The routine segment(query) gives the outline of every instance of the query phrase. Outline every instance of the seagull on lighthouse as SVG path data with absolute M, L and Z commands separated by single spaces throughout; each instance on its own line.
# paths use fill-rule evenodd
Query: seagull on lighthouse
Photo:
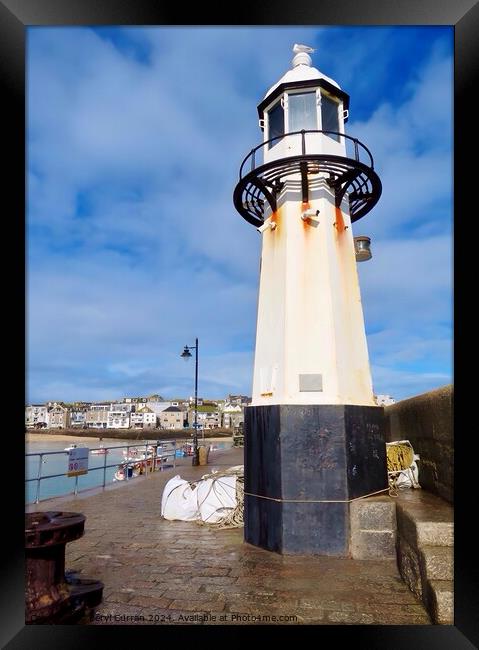
M 298 53 L 302 52 L 311 53 L 315 52 L 315 49 L 303 44 L 294 44 L 293 49 L 293 53 Z
M 293 47 L 293 51 L 295 55 L 292 61 L 293 68 L 299 65 L 312 66 L 312 60 L 309 53 L 313 53 L 315 50 L 309 46 L 303 44 L 299 44 L 295 43 Z

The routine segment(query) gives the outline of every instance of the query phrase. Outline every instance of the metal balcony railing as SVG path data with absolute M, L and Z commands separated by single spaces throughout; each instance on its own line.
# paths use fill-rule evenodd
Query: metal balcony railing
M 322 173 L 328 185 L 334 190 L 336 207 L 340 206 L 343 199 L 347 192 L 351 222 L 356 221 L 369 212 L 379 199 L 382 191 L 381 181 L 374 168 L 374 160 L 368 148 L 356 138 L 336 131 L 322 130 L 302 130 L 275 136 L 253 148 L 241 163 L 238 182 L 233 194 L 233 202 L 240 215 L 254 226 L 259 227 L 263 224 L 266 206 L 274 213 L 277 209 L 277 200 L 286 181 L 297 175 L 301 178 L 302 202 L 309 202 L 310 177 Z M 289 151 L 286 147 L 279 150 L 277 155 L 258 162 L 260 150 L 280 141 L 286 141 L 296 137 L 295 147 Z M 339 143 L 343 143 L 345 147 L 318 147 L 317 139 L 312 137 L 318 135 L 336 136 Z
M 346 145 L 346 157 L 362 163 L 374 170 L 374 162 L 372 154 L 368 148 L 356 138 L 340 132 L 324 130 L 301 130 L 280 135 L 265 141 L 251 150 L 244 159 L 240 167 L 239 176 L 240 180 L 248 173 L 252 171 L 263 163 L 257 164 L 257 152 L 274 142 L 278 142 L 293 136 L 301 135 L 301 146 L 302 150 L 301 154 L 305 155 L 317 153 L 317 143 L 314 144 L 314 152 L 311 143 L 308 150 L 307 134 L 322 134 L 328 136 L 339 136 L 339 142 L 344 138 Z M 244 170 L 249 160 L 249 168 L 246 173 Z

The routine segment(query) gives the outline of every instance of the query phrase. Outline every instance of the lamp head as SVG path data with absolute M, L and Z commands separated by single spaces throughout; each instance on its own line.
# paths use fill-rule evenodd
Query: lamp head
M 354 238 L 354 243 L 356 260 L 359 262 L 367 261 L 371 259 L 372 255 L 370 247 L 371 239 L 366 236 L 358 236 Z
M 188 361 L 188 359 L 192 357 L 192 356 L 188 348 L 188 346 L 185 346 L 183 351 L 180 356 L 186 361 Z

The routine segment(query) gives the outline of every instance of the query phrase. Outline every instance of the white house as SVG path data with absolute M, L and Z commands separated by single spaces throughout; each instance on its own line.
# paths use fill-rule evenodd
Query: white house
M 139 429 L 148 428 L 155 428 L 157 423 L 157 417 L 156 413 L 147 406 L 137 407 L 136 411 L 131 413 L 130 418 L 131 427 Z
M 396 403 L 396 401 L 389 395 L 384 395 L 380 394 L 382 395 L 375 395 L 374 397 L 375 401 L 378 406 L 385 406 L 390 405 Z
M 48 409 L 46 405 L 28 405 L 25 409 L 25 424 L 27 428 L 36 428 L 47 427 L 49 423 L 49 416 Z
M 227 428 L 233 428 L 239 426 L 244 423 L 244 409 L 240 405 L 234 404 L 226 404 L 223 409 L 223 426 Z
M 130 428 L 130 414 L 132 409 L 132 405 L 128 403 L 112 403 L 108 412 L 107 423 L 107 428 L 120 429 Z

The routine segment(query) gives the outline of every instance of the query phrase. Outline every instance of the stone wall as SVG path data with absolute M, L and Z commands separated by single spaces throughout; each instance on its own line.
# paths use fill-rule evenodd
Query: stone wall
M 453 385 L 449 385 L 399 402 L 384 408 L 386 423 L 386 442 L 406 439 L 410 441 L 416 453 L 420 455 L 419 468 L 419 484 L 425 489 L 452 503 L 453 499 L 453 481 L 454 439 L 452 415 L 453 393 Z

